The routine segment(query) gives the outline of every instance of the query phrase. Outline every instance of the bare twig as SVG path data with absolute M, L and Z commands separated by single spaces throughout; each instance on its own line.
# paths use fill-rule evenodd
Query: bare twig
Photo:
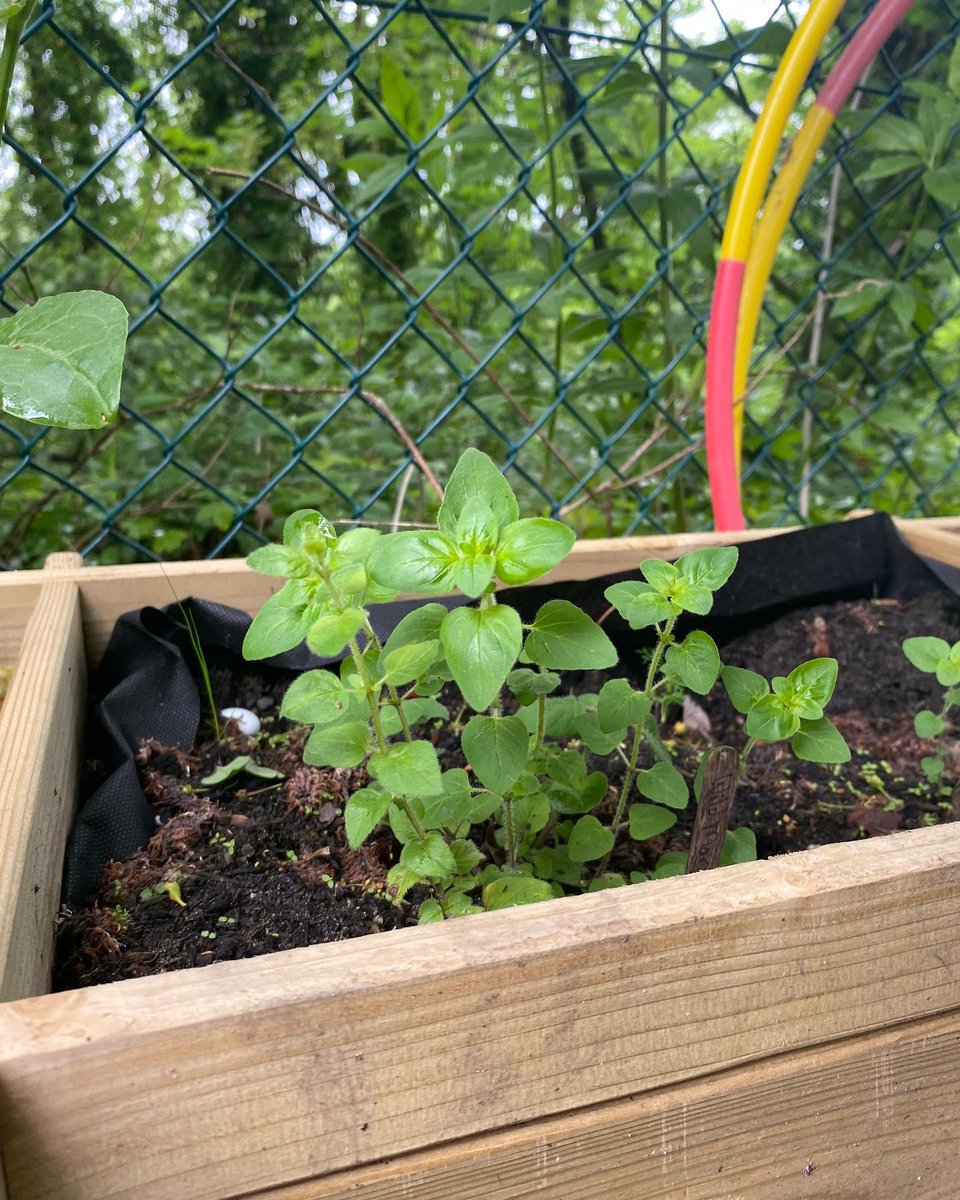
M 404 473 L 398 493 L 391 523 L 391 530 L 394 532 L 399 528 L 402 511 L 409 485 L 415 468 L 415 464 L 411 463 Z
M 443 498 L 443 490 L 416 444 L 399 419 L 381 397 L 365 389 L 356 389 L 356 395 L 386 419 L 404 444 L 413 459 L 442 502 Z M 331 385 L 293 385 L 256 383 L 248 381 L 241 381 L 238 386 L 252 392 L 274 392 L 293 395 L 346 395 L 355 389 Z
M 528 427 L 535 424 L 534 419 L 488 364 L 482 365 L 482 356 L 465 340 L 452 323 L 443 316 L 430 301 L 422 299 L 422 294 L 400 267 L 362 233 L 356 232 L 356 243 L 389 272 L 414 296 L 421 300 L 421 307 L 480 369 L 482 373 Z M 307 208 L 343 231 L 349 228 L 348 224 L 337 212 L 327 210 L 311 199 L 298 196 L 294 191 L 269 179 L 260 177 L 256 183 Z M 546 447 L 548 451 L 574 480 L 579 480 L 580 474 L 552 442 L 542 428 L 533 433 Z M 249 174 L 231 169 L 210 167 L 203 170 L 206 175 L 251 180 Z

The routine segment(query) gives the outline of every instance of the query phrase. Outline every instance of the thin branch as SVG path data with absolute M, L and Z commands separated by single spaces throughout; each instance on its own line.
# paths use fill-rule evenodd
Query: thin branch
M 442 502 L 444 497 L 443 490 L 413 439 L 399 419 L 381 397 L 365 389 L 356 389 L 356 395 L 386 419 L 404 444 L 413 459 Z M 247 381 L 240 381 L 237 386 L 252 392 L 266 393 L 273 392 L 294 395 L 347 395 L 355 389 L 331 385 L 292 385 L 255 383 Z
M 356 242 L 386 270 L 390 272 L 414 297 L 422 300 L 421 307 L 454 341 L 461 350 L 480 368 L 482 373 L 528 427 L 536 423 L 525 408 L 488 364 L 480 366 L 482 358 L 430 301 L 422 299 L 422 294 L 400 267 L 362 233 L 355 232 Z M 269 179 L 261 177 L 256 179 L 256 183 L 307 208 L 343 231 L 348 231 L 350 224 L 334 211 L 328 211 L 311 199 L 298 196 L 294 191 Z M 579 481 L 580 475 L 568 460 L 554 445 L 542 429 L 536 429 L 534 435 L 546 446 L 548 451 L 573 479 Z M 223 168 L 204 168 L 205 175 L 235 178 L 249 181 L 252 177 L 245 172 Z

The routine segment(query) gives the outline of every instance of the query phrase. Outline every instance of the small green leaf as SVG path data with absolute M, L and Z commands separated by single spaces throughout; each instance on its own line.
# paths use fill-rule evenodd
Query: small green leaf
M 456 589 L 453 570 L 460 557 L 452 541 L 437 531 L 407 531 L 383 536 L 369 554 L 368 569 L 376 582 L 395 591 L 419 594 L 448 594 Z
M 250 756 L 244 755 L 235 757 L 226 764 L 219 766 L 211 773 L 200 780 L 201 784 L 205 786 L 216 786 L 227 782 L 241 775 L 251 761 Z
M 402 901 L 405 895 L 412 887 L 421 882 L 421 878 L 417 873 L 412 871 L 402 864 L 398 863 L 391 868 L 387 875 L 387 885 L 394 890 L 397 902 Z
M 571 832 L 568 842 L 568 853 L 572 862 L 586 862 L 600 859 L 612 849 L 615 840 L 612 830 L 604 826 L 594 815 L 585 815 L 578 820 Z
M 627 881 L 622 874 L 614 872 L 604 872 L 602 875 L 598 876 L 591 881 L 587 889 L 589 893 L 625 886 Z
M 283 653 L 298 646 L 305 638 L 308 624 L 304 606 L 292 607 L 290 603 L 290 582 L 266 601 L 254 618 L 245 635 L 242 651 L 246 659 L 262 659 Z
M 659 594 L 668 598 L 672 598 L 672 593 L 678 578 L 677 567 L 673 564 L 657 558 L 650 558 L 640 563 L 640 571 L 651 587 Z
M 407 796 L 432 796 L 441 793 L 441 775 L 436 753 L 427 741 L 392 743 L 383 750 L 378 750 L 371 755 L 367 768 L 372 776 L 379 781 L 384 789 L 395 794 Z
M 679 876 L 685 874 L 687 862 L 687 854 L 681 851 L 665 851 L 657 860 L 651 879 L 657 880 Z
M 468 448 L 461 456 L 450 477 L 438 515 L 438 525 L 441 532 L 451 538 L 455 537 L 458 520 L 467 503 L 473 500 L 481 500 L 490 507 L 500 528 L 504 529 L 519 519 L 519 507 L 509 483 L 488 456 L 475 448 Z
M 648 716 L 652 706 L 650 698 L 642 692 L 635 690 L 627 679 L 607 680 L 598 696 L 596 714 L 601 731 L 612 733 L 638 724 Z
M 433 923 L 442 921 L 444 917 L 442 909 L 438 901 L 434 899 L 427 899 L 421 904 L 418 913 L 418 925 Z
M 412 642 L 383 655 L 383 671 L 387 682 L 393 684 L 404 683 L 416 679 L 430 668 L 440 655 L 440 646 L 438 638 L 423 642 Z
M 960 657 L 955 646 L 947 659 L 940 662 L 937 667 L 936 672 L 937 681 L 946 688 L 960 683 Z
M 747 715 L 759 700 L 770 693 L 770 687 L 766 680 L 758 673 L 741 668 L 726 665 L 721 672 L 721 679 L 733 706 L 739 713 Z
M 467 724 L 462 733 L 462 747 L 469 763 L 484 786 L 499 794 L 508 792 L 527 763 L 529 735 L 522 720 L 515 716 L 501 717 L 475 716 Z
M 367 725 L 357 722 L 346 722 L 332 726 L 315 728 L 304 748 L 303 757 L 305 764 L 318 766 L 351 767 L 357 766 L 365 757 L 370 745 L 370 732 Z
M 800 727 L 801 719 L 785 707 L 778 696 L 770 694 L 759 699 L 751 710 L 747 718 L 745 729 L 748 736 L 767 742 L 773 742 L 792 737 Z
M 423 879 L 430 881 L 440 880 L 458 874 L 456 861 L 443 835 L 436 831 L 429 831 L 422 837 L 414 837 L 404 845 L 400 855 L 399 864 Z
M 542 792 L 536 792 L 519 797 L 512 801 L 512 807 L 515 827 L 520 831 L 527 830 L 531 833 L 536 834 L 546 825 L 550 817 L 551 807 L 549 799 Z
M 836 659 L 827 657 L 807 661 L 791 671 L 787 679 L 788 685 L 794 696 L 794 711 L 802 718 L 818 719 L 834 692 L 838 673 L 838 664 Z M 820 711 L 805 711 L 805 705 L 811 705 Z
M 715 592 L 727 582 L 737 565 L 739 552 L 735 546 L 702 549 L 687 554 L 676 561 L 676 566 L 680 580 L 689 585 Z
M 688 785 L 682 775 L 673 765 L 658 762 L 648 769 L 637 772 L 637 790 L 646 798 L 674 809 L 685 810 L 689 797 Z
M 439 639 L 441 625 L 449 610 L 442 604 L 432 602 L 420 606 L 401 619 L 387 639 L 383 647 L 384 657 L 410 644 L 428 642 Z
M 496 574 L 505 584 L 516 585 L 527 583 L 539 577 L 558 563 L 570 552 L 575 540 L 575 534 L 566 526 L 556 521 L 543 518 L 529 518 L 513 522 L 502 531 L 496 553 Z
M 803 760 L 818 763 L 842 763 L 850 760 L 851 754 L 848 746 L 844 738 L 828 718 L 822 717 L 815 720 L 801 719 L 800 728 L 791 741 L 791 748 L 796 757 Z
M 943 771 L 945 766 L 944 761 L 938 757 L 932 756 L 924 756 L 921 760 L 921 766 L 929 780 L 933 780 L 937 779 Z
M 549 882 L 528 876 L 503 876 L 484 886 L 482 895 L 484 907 L 488 912 L 515 906 L 553 899 L 553 890 Z
M 257 763 L 251 760 L 244 769 L 245 773 L 257 778 L 267 780 L 281 780 L 285 778 L 283 772 Z
M 662 833 L 671 828 L 676 822 L 677 814 L 657 805 L 645 804 L 632 804 L 629 809 L 629 833 L 631 838 L 640 841 L 649 839 Z
M 660 623 L 680 613 L 680 607 L 656 592 L 650 585 L 636 581 L 630 581 L 612 585 L 605 590 L 605 597 L 632 629 L 637 630 Z
M 581 711 L 577 719 L 577 731 L 585 745 L 595 754 L 605 756 L 613 752 L 620 743 L 625 730 L 616 730 L 612 732 L 604 731 L 601 727 L 596 713 L 587 711 Z
M 560 676 L 550 671 L 537 672 L 528 668 L 519 668 L 507 674 L 506 685 L 517 698 L 522 705 L 528 705 L 540 695 L 547 695 L 560 686 L 561 680 Z
M 935 673 L 941 661 L 949 659 L 950 646 L 944 639 L 936 637 L 915 637 L 906 639 L 903 644 L 903 649 L 906 656 L 913 665 L 922 671 L 929 673 Z
M 543 667 L 559 669 L 606 669 L 616 664 L 618 656 L 615 647 L 600 627 L 576 606 L 565 600 L 551 600 L 540 608 L 523 645 L 524 659 Z
M 713 639 L 703 632 L 696 630 L 687 635 L 683 642 L 668 647 L 664 659 L 666 673 L 679 679 L 684 686 L 701 695 L 708 694 L 716 681 L 721 667 L 719 653 Z
M 271 576 L 288 577 L 295 573 L 299 565 L 299 560 L 297 555 L 291 548 L 277 544 L 270 544 L 258 548 L 249 554 L 246 559 L 246 564 L 248 568 L 257 572 Z
M 936 714 L 930 710 L 922 710 L 916 714 L 914 720 L 915 732 L 919 738 L 936 738 L 945 730 L 945 722 Z
M 483 860 L 483 855 L 474 843 L 468 839 L 459 839 L 452 842 L 449 847 L 456 864 L 456 873 L 460 876 L 469 875 Z
M 494 702 L 519 655 L 522 637 L 521 621 L 516 611 L 508 606 L 496 604 L 485 608 L 458 608 L 448 613 L 441 627 L 440 638 L 446 661 L 467 703 L 476 710 L 486 709 Z
M 355 850 L 363 843 L 375 827 L 384 819 L 391 799 L 388 793 L 379 789 L 363 788 L 348 797 L 344 811 L 344 823 L 349 846 Z
M 756 861 L 757 857 L 756 838 L 753 830 L 745 827 L 726 831 L 720 857 L 720 866 L 725 867 L 740 863 Z
M 421 104 L 419 94 L 395 59 L 385 52 L 380 59 L 380 94 L 383 107 L 404 134 L 413 142 L 419 141 L 422 134 L 422 125 Z
M 358 609 L 351 608 L 341 612 L 322 615 L 313 622 L 307 632 L 307 644 L 312 652 L 323 657 L 332 657 L 338 655 L 355 636 L 364 623 L 364 613 Z
M 79 291 L 44 297 L 0 322 L 0 409 L 23 419 L 46 425 L 74 429 L 101 429 L 116 418 L 128 322 L 127 310 L 118 298 L 98 291 Z
M 327 725 L 341 720 L 359 708 L 357 695 L 346 688 L 338 676 L 327 670 L 319 669 L 303 673 L 294 680 L 285 694 L 280 709 L 281 715 L 291 720 L 308 724 Z

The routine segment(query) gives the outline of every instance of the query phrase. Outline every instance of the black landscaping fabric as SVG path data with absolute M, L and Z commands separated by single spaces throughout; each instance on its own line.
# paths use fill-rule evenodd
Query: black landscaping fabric
M 97 761 L 102 782 L 82 805 L 68 843 L 63 880 L 63 902 L 76 909 L 96 891 L 103 868 L 109 860 L 122 860 L 144 844 L 155 830 L 155 818 L 138 782 L 134 755 L 145 738 L 185 749 L 193 746 L 204 710 L 196 678 L 196 662 L 179 604 L 160 609 L 148 607 L 120 617 L 91 685 L 92 705 L 85 758 Z M 960 571 L 936 563 L 934 569 L 904 546 L 890 517 L 880 514 L 741 544 L 739 564 L 730 581 L 717 593 L 710 617 L 691 619 L 689 627 L 704 628 L 721 644 L 751 627 L 766 623 L 790 610 L 833 601 L 872 598 L 906 599 L 944 587 L 960 595 Z M 567 599 L 598 619 L 609 607 L 602 593 L 612 582 L 639 577 L 634 555 L 624 546 L 623 572 L 598 579 L 510 589 L 499 594 L 529 622 L 547 599 Z M 242 665 L 241 643 L 250 619 L 244 612 L 189 598 L 183 604 L 191 612 L 208 665 Z M 247 668 L 254 673 L 297 672 L 336 661 L 315 657 L 304 647 Z M 624 657 L 651 642 L 650 630 L 634 632 L 613 612 L 603 624 Z M 372 610 L 372 623 L 381 640 L 421 601 L 384 604 Z M 451 607 L 467 601 L 452 597 L 442 602 Z

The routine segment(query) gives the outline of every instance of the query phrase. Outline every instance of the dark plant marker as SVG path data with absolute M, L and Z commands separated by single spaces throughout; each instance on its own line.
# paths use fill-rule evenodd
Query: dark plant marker
M 686 874 L 718 867 L 732 809 L 734 794 L 740 775 L 738 752 L 731 747 L 721 746 L 710 751 L 703 778 L 697 812 L 694 823 L 686 869 Z

